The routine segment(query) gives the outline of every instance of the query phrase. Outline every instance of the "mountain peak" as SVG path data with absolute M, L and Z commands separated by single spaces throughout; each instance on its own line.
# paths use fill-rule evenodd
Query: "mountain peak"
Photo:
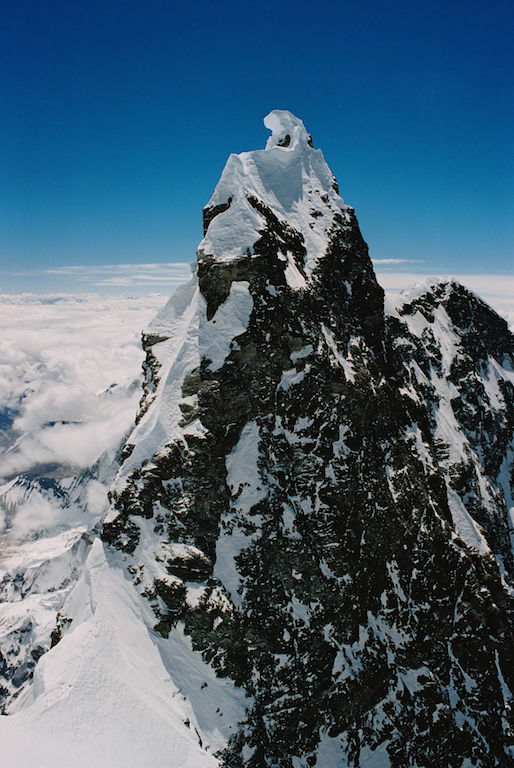
M 212 196 L 204 210 L 204 238 L 198 249 L 199 262 L 209 258 L 225 262 L 247 256 L 261 255 L 263 230 L 287 225 L 302 242 L 306 254 L 302 268 L 305 277 L 309 277 L 326 251 L 328 239 L 338 224 L 351 225 L 352 209 L 347 206 L 339 194 L 337 182 L 320 149 L 315 149 L 302 121 L 286 110 L 273 110 L 264 119 L 264 124 L 272 133 L 264 149 L 230 155 Z M 283 243 L 278 258 L 287 258 L 287 244 Z
M 514 497 L 514 341 L 504 322 L 463 287 L 451 282 L 421 284 L 385 316 L 383 297 L 353 210 L 342 202 L 321 150 L 312 148 L 301 120 L 277 109 L 264 119 L 272 134 L 265 149 L 231 155 L 204 214 L 205 232 L 192 281 L 178 289 L 142 338 L 145 351 L 143 395 L 137 423 L 124 448 L 102 528 L 76 533 L 77 549 L 58 562 L 11 568 L 0 581 L 0 597 L 11 600 L 0 636 L 0 692 L 20 734 L 35 722 L 43 733 L 60 735 L 96 766 L 193 765 L 205 768 L 299 768 L 440 766 L 490 768 L 514 767 L 514 568 L 511 509 Z M 35 608 L 12 625 L 11 605 L 24 594 Z M 56 753 L 56 762 L 81 766 L 87 763 Z M 67 500 L 67 488 L 56 484 L 53 498 Z M 16 766 L 36 764 L 25 756 Z

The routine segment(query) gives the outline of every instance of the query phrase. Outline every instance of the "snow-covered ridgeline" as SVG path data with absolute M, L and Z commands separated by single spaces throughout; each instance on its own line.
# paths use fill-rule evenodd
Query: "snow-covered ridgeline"
M 469 318 L 467 326 L 456 327 L 449 314 L 450 306 L 460 300 L 482 305 L 481 300 L 453 281 L 443 283 L 429 278 L 411 286 L 397 296 L 388 298 L 386 309 L 390 317 L 398 318 L 408 329 L 408 335 L 396 337 L 395 346 L 404 350 L 405 367 L 410 370 L 410 382 L 403 392 L 418 403 L 431 392 L 434 443 L 439 447 L 437 459 L 447 478 L 448 500 L 457 533 L 471 548 L 486 553 L 495 543 L 484 538 L 485 531 L 469 512 L 470 508 L 486 510 L 490 520 L 495 519 L 501 498 L 505 500 L 508 525 L 513 542 L 513 491 L 509 468 L 514 466 L 512 450 L 508 449 L 500 464 L 494 457 L 508 433 L 509 414 L 512 404 L 508 398 L 514 384 L 514 374 L 511 357 L 499 348 L 494 353 L 486 352 L 485 357 L 474 361 L 466 334 L 476 337 L 487 348 L 487 332 L 474 327 L 473 317 Z M 452 486 L 453 478 L 467 467 L 472 477 L 458 494 Z M 426 360 L 422 370 L 418 361 L 419 355 L 413 343 L 415 338 L 417 347 L 425 351 Z M 483 304 L 485 311 L 493 316 L 492 311 Z M 497 433 L 489 434 L 493 423 Z
M 237 348 L 237 337 L 245 332 L 253 306 L 253 302 L 249 292 L 248 281 L 232 282 L 229 296 L 209 321 L 206 315 L 206 302 L 199 289 L 195 269 L 191 281 L 177 289 L 163 309 L 145 331 L 145 336 L 155 342 L 151 345 L 153 369 L 147 368 L 148 387 L 142 416 L 127 442 L 135 448 L 122 467 L 116 487 L 122 487 L 124 479 L 132 470 L 172 440 L 183 440 L 185 435 L 196 435 L 201 437 L 205 431 L 200 421 L 193 417 L 197 406 L 197 395 L 184 392 L 184 379 L 198 369 L 202 360 L 209 361 L 208 369 L 213 372 L 220 368 L 231 350 Z
M 219 710 L 229 711 L 231 723 L 242 715 L 241 700 L 229 682 L 217 680 L 212 670 L 191 649 L 190 640 L 175 632 L 173 648 L 159 649 L 147 628 L 149 610 L 137 595 L 119 564 L 107 556 L 99 539 L 92 543 L 80 578 L 62 606 L 63 628 L 62 638 L 38 663 L 32 684 L 11 706 L 9 717 L 0 717 L 0 736 L 3 754 L 11 768 L 33 765 L 49 768 L 57 762 L 82 768 L 93 764 L 101 768 L 160 765 L 164 755 L 169 755 L 170 765 L 191 768 L 216 768 L 219 764 L 212 753 L 225 744 L 229 735 Z M 196 691 L 195 708 L 189 702 L 188 687 Z M 174 681 L 176 674 L 181 687 Z

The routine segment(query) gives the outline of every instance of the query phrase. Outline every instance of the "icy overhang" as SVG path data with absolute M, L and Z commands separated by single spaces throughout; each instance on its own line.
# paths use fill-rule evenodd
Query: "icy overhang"
M 277 146 L 293 150 L 298 144 L 307 144 L 312 147 L 311 138 L 304 126 L 303 121 L 295 116 L 290 112 L 286 110 L 273 110 L 263 120 L 265 127 L 272 131 L 272 135 L 268 138 L 265 149 L 270 149 Z

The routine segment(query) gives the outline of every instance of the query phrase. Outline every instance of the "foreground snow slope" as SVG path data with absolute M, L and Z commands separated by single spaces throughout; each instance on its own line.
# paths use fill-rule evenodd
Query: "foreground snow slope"
M 38 766 L 55 766 L 56 762 L 77 766 L 92 766 L 110 768 L 114 766 L 169 765 L 211 768 L 219 763 L 201 749 L 194 715 L 170 678 L 155 644 L 147 630 L 140 604 L 122 569 L 107 562 L 102 543 L 97 538 L 91 545 L 81 577 L 61 610 L 62 617 L 73 616 L 69 628 L 58 644 L 41 659 L 34 674 L 32 686 L 12 704 L 9 717 L 3 716 L 0 727 L 4 742 L 3 754 L 9 766 L 27 766 L 27 760 L 37 761 Z M 183 727 L 188 715 L 189 727 Z M 164 762 L 164 755 L 174 756 Z M 34 755 L 36 744 L 39 754 Z

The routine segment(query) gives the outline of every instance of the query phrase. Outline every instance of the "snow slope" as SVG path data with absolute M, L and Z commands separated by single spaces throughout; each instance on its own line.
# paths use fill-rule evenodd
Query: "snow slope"
M 30 689 L 13 703 L 9 717 L 3 716 L 0 721 L 4 757 L 11 768 L 34 766 L 49 768 L 57 763 L 79 767 L 93 765 L 97 768 L 135 768 L 144 765 L 189 768 L 212 768 L 219 763 L 201 748 L 194 712 L 170 677 L 153 640 L 147 630 L 140 602 L 120 567 L 107 561 L 102 543 L 96 538 L 86 561 L 83 574 L 61 610 L 61 616 L 73 615 L 73 619 L 59 643 L 39 660 Z

